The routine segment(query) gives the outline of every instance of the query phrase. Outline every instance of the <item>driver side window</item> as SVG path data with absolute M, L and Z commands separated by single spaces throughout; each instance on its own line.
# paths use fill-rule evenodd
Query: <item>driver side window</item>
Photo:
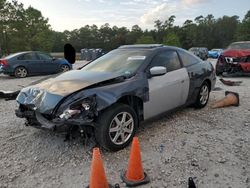
M 151 68 L 155 66 L 163 66 L 167 68 L 167 72 L 170 72 L 181 68 L 181 66 L 178 55 L 177 55 L 176 51 L 165 51 L 156 55 L 153 59 L 151 63 L 149 68 Z

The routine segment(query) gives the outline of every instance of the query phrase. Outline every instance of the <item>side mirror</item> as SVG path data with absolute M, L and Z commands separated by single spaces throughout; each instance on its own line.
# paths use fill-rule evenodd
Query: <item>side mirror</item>
M 150 70 L 150 73 L 151 77 L 156 76 L 160 76 L 166 74 L 167 70 L 166 67 L 160 66 L 154 66 L 156 67 L 152 67 Z
M 52 61 L 55 61 L 57 59 L 54 57 L 52 57 Z

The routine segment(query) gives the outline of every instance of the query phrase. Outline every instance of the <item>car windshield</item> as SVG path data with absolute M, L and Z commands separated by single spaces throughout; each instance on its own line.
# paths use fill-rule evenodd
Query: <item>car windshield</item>
M 81 69 L 87 71 L 104 72 L 121 73 L 125 75 L 130 75 L 134 74 L 137 70 L 143 63 L 147 57 L 148 53 L 149 55 L 149 50 L 125 49 L 118 49 L 112 51 L 105 55 L 95 60 Z
M 250 49 L 250 42 L 244 42 L 240 43 L 233 43 L 229 45 L 228 49 Z

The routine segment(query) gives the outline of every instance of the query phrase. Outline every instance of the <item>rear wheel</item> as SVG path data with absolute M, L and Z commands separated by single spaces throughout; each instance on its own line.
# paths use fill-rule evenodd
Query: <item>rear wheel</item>
M 95 128 L 95 136 L 98 143 L 103 147 L 108 150 L 115 151 L 122 149 L 128 145 L 131 141 L 135 133 L 138 126 L 138 120 L 137 116 L 135 112 L 130 106 L 123 104 L 118 103 L 113 105 L 104 111 L 100 116 L 97 121 L 97 125 Z
M 209 86 L 207 82 L 204 82 L 201 86 L 199 90 L 199 92 L 195 103 L 195 107 L 197 108 L 201 108 L 205 107 L 209 99 L 210 90 Z
M 15 77 L 18 78 L 25 78 L 28 74 L 28 72 L 26 68 L 24 67 L 17 67 L 14 72 Z

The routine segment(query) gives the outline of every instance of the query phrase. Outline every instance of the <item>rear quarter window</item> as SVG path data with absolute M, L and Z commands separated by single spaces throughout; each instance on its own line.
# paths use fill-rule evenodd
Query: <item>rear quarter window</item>
M 19 55 L 21 56 L 17 57 L 18 60 L 32 60 L 33 58 L 32 54 L 30 53 L 26 53 L 28 54 Z
M 199 59 L 195 56 L 191 54 L 190 53 L 185 51 L 179 50 L 178 52 L 182 61 L 184 67 L 190 66 L 196 64 L 200 62 L 200 59 Z

